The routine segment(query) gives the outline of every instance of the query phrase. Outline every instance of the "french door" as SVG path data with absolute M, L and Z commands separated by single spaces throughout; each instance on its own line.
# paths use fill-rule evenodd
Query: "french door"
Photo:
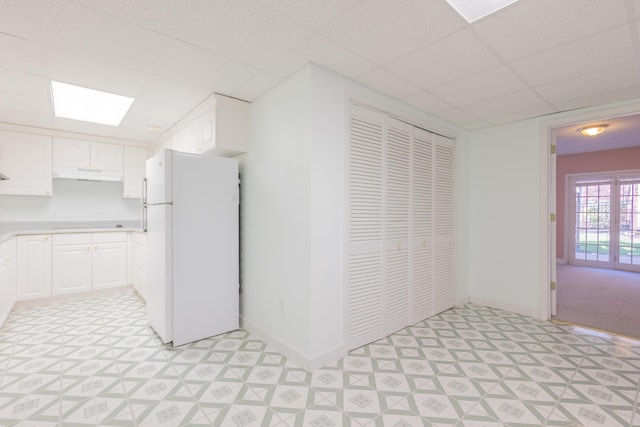
M 621 173 L 571 177 L 569 183 L 571 192 L 570 205 L 572 223 L 569 244 L 569 264 L 640 272 L 640 172 L 635 173 Z

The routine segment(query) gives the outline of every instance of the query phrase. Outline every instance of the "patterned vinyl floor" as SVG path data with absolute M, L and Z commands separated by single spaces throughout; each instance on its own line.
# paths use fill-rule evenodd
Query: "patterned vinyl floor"
M 61 425 L 146 426 L 180 426 L 184 425 L 243 426 L 506 426 L 640 426 L 640 342 L 550 323 L 476 305 L 451 310 L 357 350 L 335 364 L 310 373 L 291 365 L 284 356 L 242 329 L 175 349 L 162 345 L 145 321 L 144 303 L 134 294 L 99 298 L 15 311 L 0 331 L 0 425 L 37 426 Z

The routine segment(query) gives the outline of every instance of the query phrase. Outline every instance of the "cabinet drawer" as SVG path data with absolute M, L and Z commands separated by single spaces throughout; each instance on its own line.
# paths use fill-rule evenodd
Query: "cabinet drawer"
M 72 233 L 70 234 L 52 234 L 52 246 L 63 245 L 72 245 L 79 244 L 83 245 L 92 243 L 91 233 Z
M 93 243 L 104 243 L 123 242 L 127 242 L 127 232 L 103 232 L 101 233 L 93 233 Z

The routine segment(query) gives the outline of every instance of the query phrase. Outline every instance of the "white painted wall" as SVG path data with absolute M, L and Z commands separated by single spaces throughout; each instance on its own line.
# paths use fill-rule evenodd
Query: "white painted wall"
M 544 319 L 549 319 L 549 290 L 551 258 L 550 224 L 549 217 L 550 178 L 549 129 L 556 126 L 593 121 L 640 112 L 640 99 L 551 115 L 524 121 L 471 132 L 466 143 L 458 144 L 457 156 L 461 154 L 460 146 L 468 148 L 468 190 L 460 192 L 457 198 L 468 199 L 466 208 L 457 212 L 461 217 L 456 229 L 457 237 L 461 236 L 464 224 L 468 222 L 468 239 L 456 242 L 467 247 L 469 298 L 474 302 Z M 459 265 L 465 258 L 457 258 Z M 463 160 L 458 157 L 458 168 Z
M 23 196 L 0 196 L 0 222 L 53 221 L 91 221 L 114 220 L 138 220 L 140 216 L 140 201 L 136 199 L 126 199 L 122 197 L 122 182 L 94 182 L 54 179 L 53 184 L 53 196 L 49 197 Z
M 249 146 L 247 154 L 239 157 L 243 176 L 243 288 L 241 311 L 245 327 L 276 347 L 296 363 L 312 370 L 344 355 L 344 299 L 345 293 L 343 263 L 346 116 L 345 110 L 350 98 L 394 114 L 427 128 L 456 137 L 463 132 L 459 129 L 389 97 L 320 67 L 310 64 L 253 103 L 251 109 Z M 458 295 L 461 300 L 467 300 L 466 286 L 461 286 Z M 464 176 L 461 181 L 463 188 L 469 180 Z

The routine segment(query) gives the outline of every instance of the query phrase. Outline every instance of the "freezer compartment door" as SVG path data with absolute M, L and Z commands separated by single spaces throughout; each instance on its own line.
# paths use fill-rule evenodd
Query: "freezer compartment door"
M 170 150 L 163 150 L 154 156 L 148 159 L 146 165 L 146 180 L 147 184 L 146 197 L 146 203 L 149 205 L 163 203 L 167 203 L 172 201 L 172 160 L 174 152 Z
M 149 323 L 165 344 L 173 340 L 172 317 L 172 243 L 172 231 L 171 227 L 172 217 L 172 209 L 170 205 L 147 206 L 147 299 L 147 318 Z

